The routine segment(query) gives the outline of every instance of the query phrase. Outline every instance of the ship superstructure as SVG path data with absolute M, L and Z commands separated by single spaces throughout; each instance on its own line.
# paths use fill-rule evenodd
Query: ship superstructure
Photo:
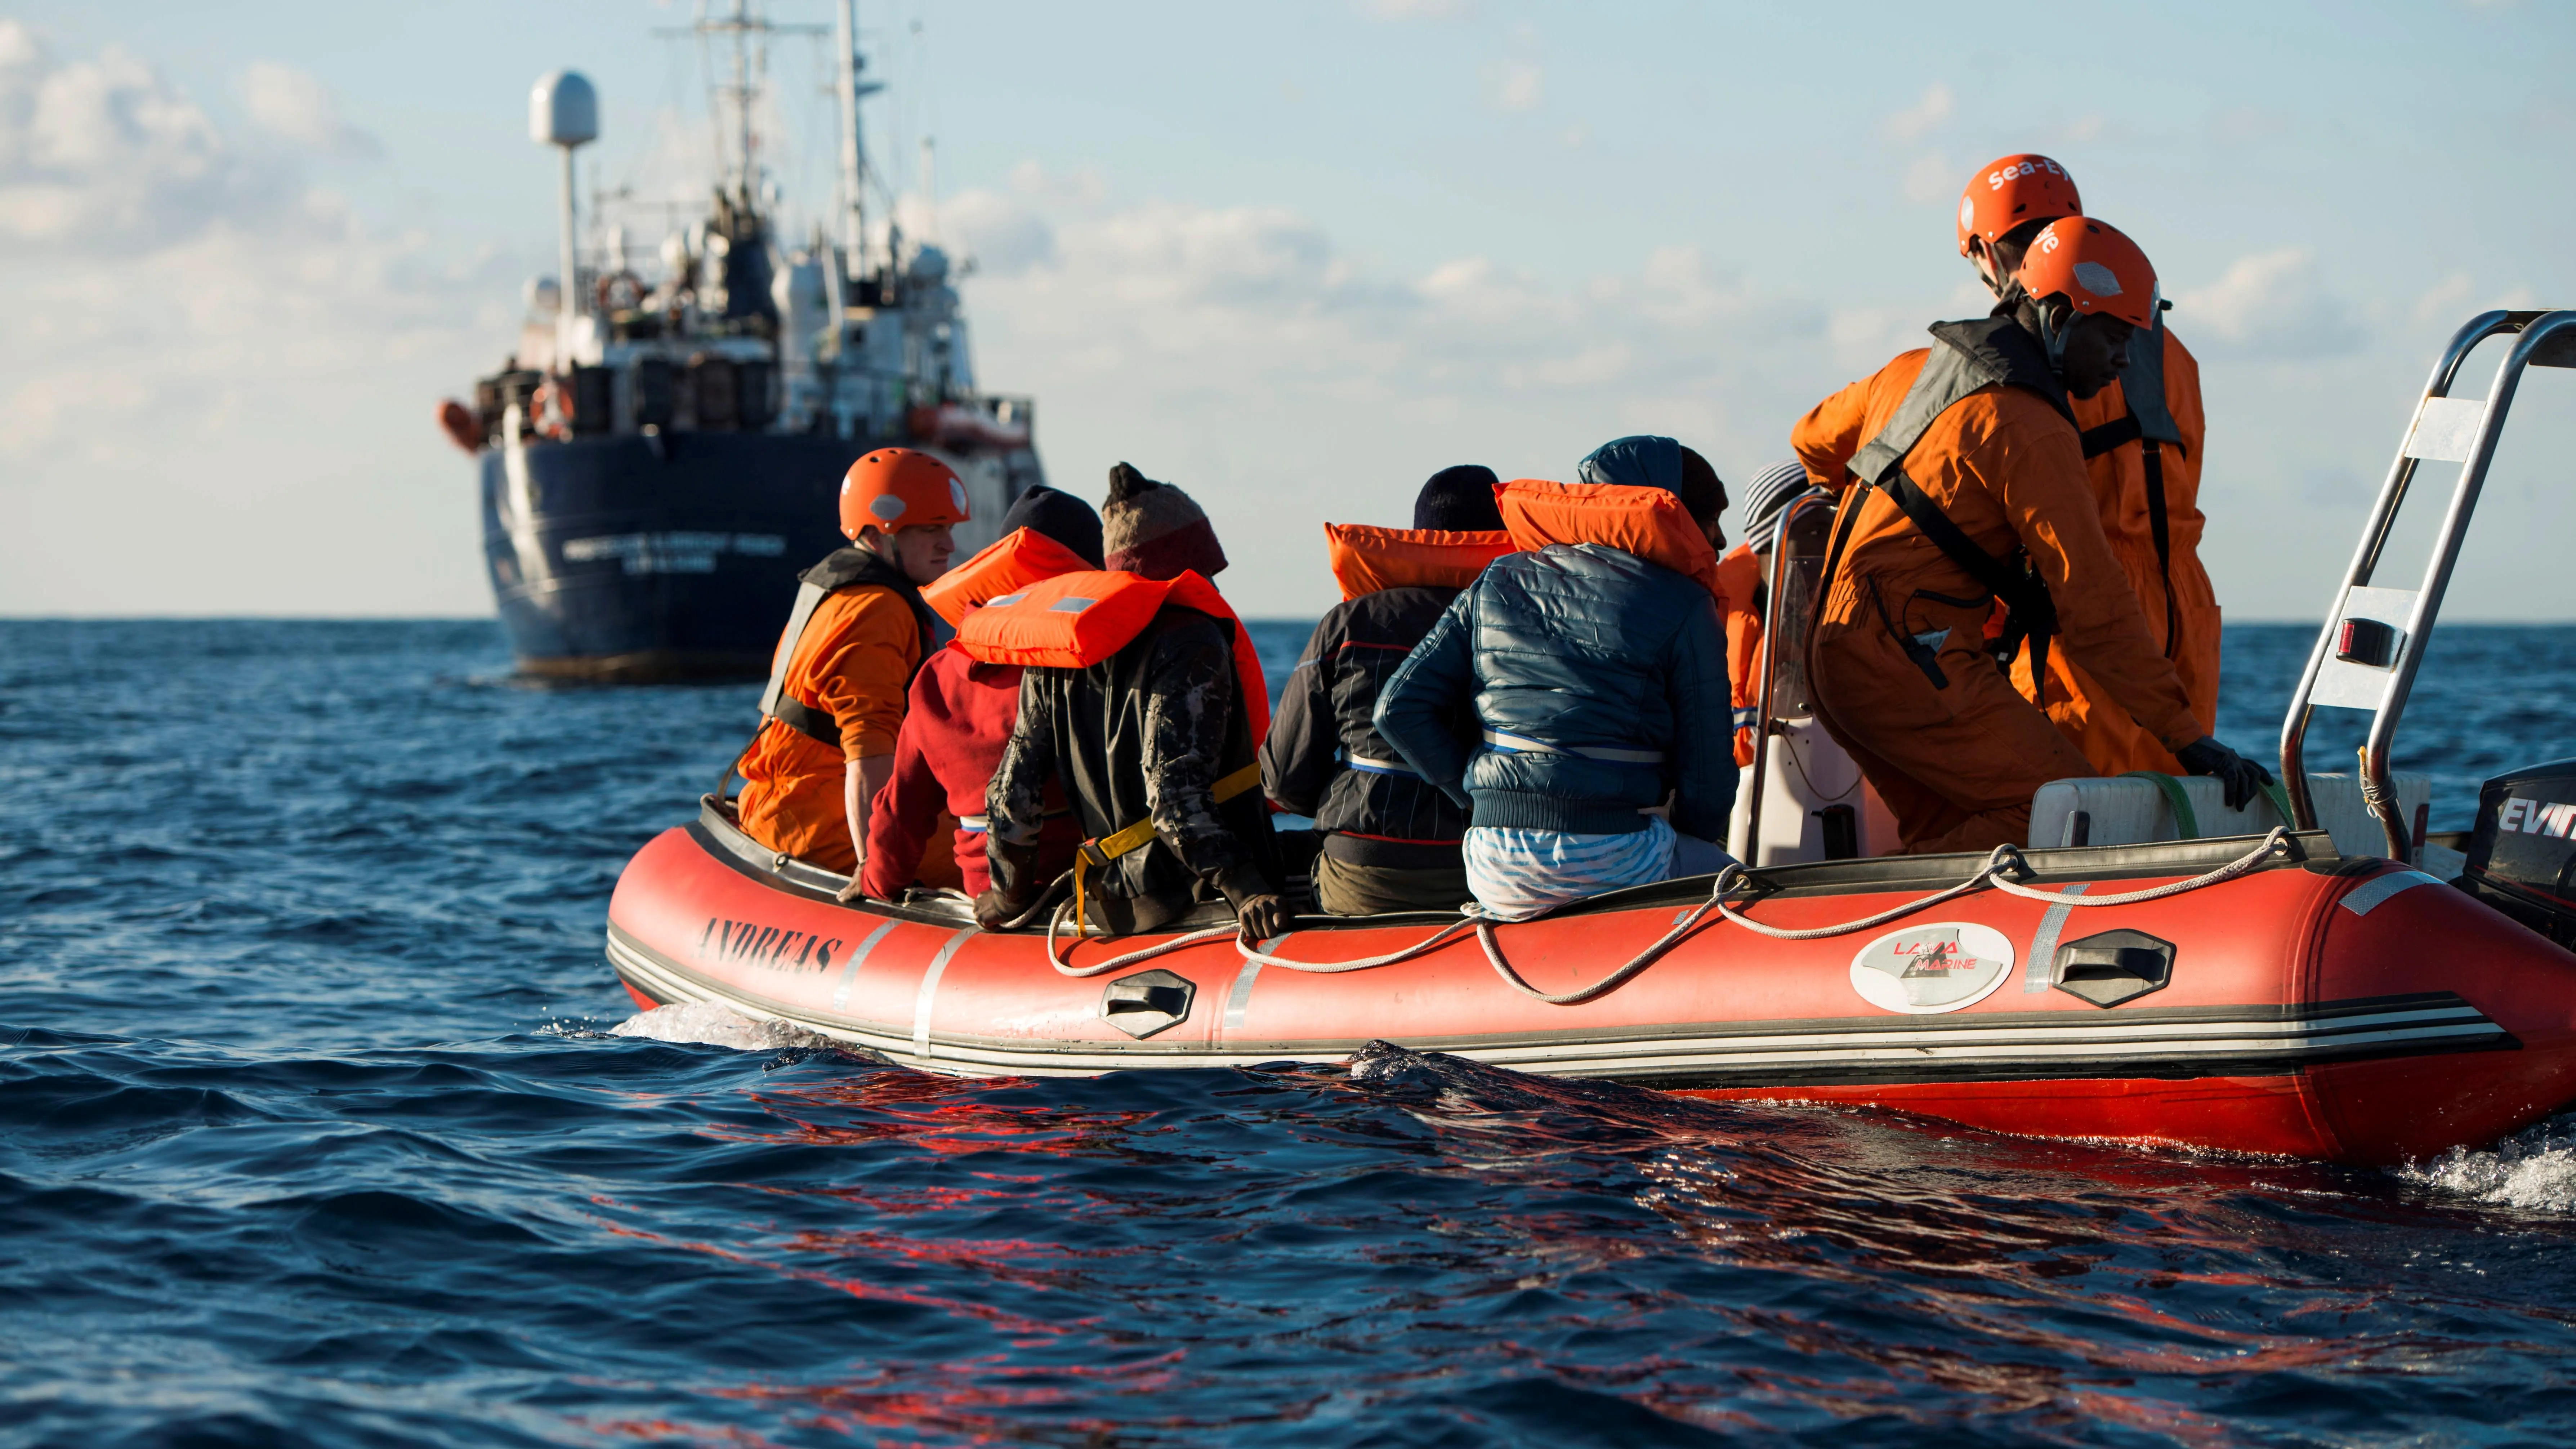
M 523 671 L 549 677 L 628 681 L 762 675 L 802 569 L 841 543 L 833 503 L 842 471 L 866 450 L 896 444 L 937 451 L 966 479 L 975 521 L 958 529 L 960 556 L 990 541 L 1009 501 L 1041 479 L 1030 400 L 979 392 L 951 258 L 889 223 L 871 236 L 861 102 L 878 87 L 866 80 L 852 0 L 841 0 L 835 27 L 775 25 L 749 0 L 702 11 L 682 34 L 731 53 L 727 76 L 714 87 L 717 171 L 691 224 L 668 232 L 651 258 L 630 256 L 625 225 L 604 218 L 654 205 L 603 195 L 580 234 L 572 219 L 572 149 L 596 134 L 596 106 L 582 77 L 562 72 L 539 82 L 531 107 L 535 138 L 565 148 L 565 247 L 571 285 L 534 281 L 518 349 L 501 370 L 477 381 L 473 405 L 447 403 L 441 422 L 480 462 L 485 550 L 499 609 Z M 837 52 L 838 160 L 834 228 L 818 224 L 800 245 L 778 234 L 779 192 L 764 160 L 759 124 L 768 47 L 778 35 L 824 35 Z

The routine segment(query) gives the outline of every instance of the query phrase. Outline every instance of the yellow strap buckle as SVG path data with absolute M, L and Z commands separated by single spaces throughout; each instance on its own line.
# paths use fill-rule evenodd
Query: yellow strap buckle
M 1078 936 L 1086 929 L 1086 878 L 1090 869 L 1105 869 L 1111 862 L 1148 845 L 1155 837 L 1155 828 L 1150 818 L 1133 823 L 1105 836 L 1081 844 L 1077 850 L 1074 872 L 1074 893 Z M 1223 804 L 1260 786 L 1261 770 L 1256 760 L 1221 778 L 1212 791 L 1216 803 Z

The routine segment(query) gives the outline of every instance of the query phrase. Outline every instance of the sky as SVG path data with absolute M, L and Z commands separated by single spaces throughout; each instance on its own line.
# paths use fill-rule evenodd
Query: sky
M 2039 149 L 2072 170 L 2090 211 L 2134 235 L 2157 263 L 2175 332 L 2201 358 L 2208 419 L 2203 553 L 2230 619 L 2318 618 L 2441 342 L 2479 308 L 2576 302 L 2576 7 L 2559 0 L 2020 8 L 1388 0 L 1075 5 L 969 0 L 862 0 L 863 38 L 888 92 L 867 107 L 872 150 L 911 227 L 975 261 L 964 288 L 984 385 L 1032 397 L 1050 480 L 1096 500 L 1117 460 L 1184 487 L 1208 509 L 1235 564 L 1220 582 L 1246 614 L 1310 616 L 1332 603 L 1321 522 L 1405 523 L 1419 481 L 1453 462 L 1563 480 L 1592 445 L 1629 432 L 1676 435 L 1737 480 L 1787 453 L 1788 428 L 1814 402 L 1985 302 L 1953 241 L 1959 187 L 1992 156 Z M 555 159 L 526 138 L 528 87 L 559 65 L 583 70 L 602 95 L 603 139 L 583 153 L 584 182 L 669 194 L 690 171 L 704 91 L 695 51 L 653 33 L 688 21 L 687 1 L 413 5 L 13 0 L 0 33 L 0 615 L 488 615 L 471 464 L 437 433 L 432 412 L 513 348 L 527 278 L 554 270 Z M 2528 379 L 2451 595 L 2448 618 L 2575 619 L 2572 375 Z M 776 172 L 800 227 L 828 200 L 821 46 L 784 38 L 773 52 Z M 773 0 L 776 21 L 829 22 L 820 0 Z M 922 137 L 936 137 L 936 199 L 923 195 Z

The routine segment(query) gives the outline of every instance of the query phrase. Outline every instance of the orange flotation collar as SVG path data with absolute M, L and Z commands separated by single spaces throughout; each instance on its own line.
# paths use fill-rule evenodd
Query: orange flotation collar
M 1717 575 L 1718 556 L 1707 537 L 1674 494 L 1656 487 L 1561 483 L 1525 478 L 1498 485 L 1496 495 L 1509 536 L 1519 549 L 1530 552 L 1550 545 L 1591 543 L 1618 549 L 1692 578 L 1716 597 L 1724 597 Z
M 1511 535 L 1501 531 L 1412 530 L 1328 523 L 1324 525 L 1331 569 L 1346 601 L 1386 589 L 1408 587 L 1464 589 L 1494 559 L 1515 550 Z
M 1058 540 L 1022 526 L 921 588 L 923 600 L 953 628 L 960 626 L 967 612 L 995 598 L 1065 573 L 1089 570 L 1090 564 Z
M 1248 631 L 1210 581 L 1191 570 L 1169 580 L 1151 580 L 1130 572 L 1084 570 L 1047 577 L 1018 591 L 990 598 L 964 616 L 956 645 L 981 662 L 1082 669 L 1104 661 L 1135 639 L 1167 603 L 1192 608 L 1229 624 L 1237 678 L 1256 743 L 1267 737 L 1270 709 L 1264 672 Z

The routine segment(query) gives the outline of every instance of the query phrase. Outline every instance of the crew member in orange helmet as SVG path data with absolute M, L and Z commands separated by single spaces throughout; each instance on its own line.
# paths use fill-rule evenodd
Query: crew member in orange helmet
M 2041 230 L 2018 273 L 2017 301 L 1990 318 L 1933 325 L 1934 347 L 1910 352 L 1819 405 L 1793 430 L 1793 443 L 1817 483 L 1850 480 L 1828 557 L 1824 598 L 1809 650 L 1820 715 L 1896 815 L 1902 848 L 1911 853 L 1980 850 L 2025 840 L 2033 793 L 2050 780 L 2091 775 L 2092 767 L 2041 710 L 2015 692 L 1984 648 L 1983 625 L 1999 597 L 2012 607 L 2014 649 L 2026 641 L 2043 666 L 2052 644 L 2070 654 L 2115 705 L 2133 715 L 2192 773 L 2219 776 L 2232 809 L 2251 799 L 2269 774 L 2207 735 L 2170 661 L 2163 657 L 2102 529 L 2089 489 L 2069 396 L 2095 396 L 2118 376 L 2134 334 L 2149 330 L 2157 314 L 2156 276 L 2147 258 L 2127 237 L 2099 221 L 2069 216 Z
M 774 657 L 773 672 L 762 699 L 763 725 L 736 765 L 746 782 L 737 802 L 743 831 L 769 848 L 851 876 L 855 892 L 872 797 L 889 779 L 910 682 L 933 645 L 935 617 L 919 591 L 950 567 L 953 526 L 971 518 L 963 483 L 944 462 L 909 448 L 882 448 L 862 456 L 845 473 L 839 496 L 840 529 L 853 545 L 837 550 L 800 576 L 801 588 Z
M 2070 399 L 2087 461 L 2088 477 L 2106 535 L 2141 604 L 2150 632 L 2175 667 L 2197 718 L 2214 720 L 2220 676 L 2220 608 L 2196 551 L 2206 523 L 2196 503 L 2203 462 L 2204 419 L 2196 361 L 2167 328 L 2159 311 L 2149 336 L 2136 339 L 2120 378 L 2092 397 Z M 2084 213 L 2075 183 L 2062 166 L 2043 155 L 2002 157 L 1973 175 L 1963 193 L 1957 219 L 1957 244 L 1998 298 L 2007 301 L 2029 240 L 2048 222 Z M 2032 675 L 2032 658 L 2024 653 L 2013 664 L 2017 689 L 2038 701 L 2102 776 L 2141 770 L 2181 773 L 2179 761 L 2063 653 L 2051 658 L 2044 691 Z

